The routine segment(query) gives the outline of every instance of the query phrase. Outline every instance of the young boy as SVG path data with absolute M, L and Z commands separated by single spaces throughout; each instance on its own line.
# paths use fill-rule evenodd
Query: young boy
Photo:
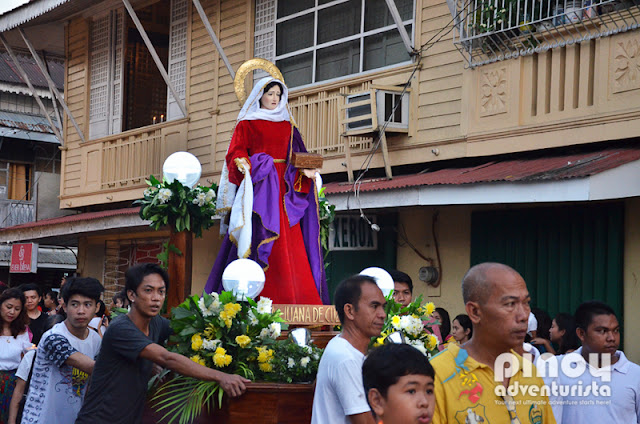
M 391 424 L 424 424 L 431 423 L 435 407 L 434 379 L 435 373 L 427 358 L 419 351 L 413 347 L 405 344 L 386 344 L 371 351 L 365 360 L 363 366 L 363 383 L 368 402 L 378 423 Z
M 88 329 L 88 325 L 96 310 L 96 304 L 104 289 L 98 280 L 91 278 L 69 278 L 62 290 L 67 319 L 45 332 L 38 347 L 31 380 L 22 420 L 25 423 L 67 424 L 74 422 L 82 404 L 87 386 L 87 381 L 93 370 L 95 358 L 100 348 L 101 340 L 97 333 Z

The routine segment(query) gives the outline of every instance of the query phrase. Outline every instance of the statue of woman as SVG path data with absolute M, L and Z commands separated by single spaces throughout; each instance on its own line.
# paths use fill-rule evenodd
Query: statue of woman
M 274 303 L 289 304 L 329 304 L 329 299 L 324 272 L 323 257 L 319 239 L 318 201 L 314 178 L 316 169 L 296 169 L 291 163 L 292 152 L 307 152 L 288 106 L 288 91 L 284 83 L 270 76 L 258 82 L 241 109 L 226 156 L 217 200 L 220 213 L 230 213 L 230 224 L 221 224 L 221 230 L 225 235 L 222 246 L 205 287 L 205 292 L 222 291 L 222 273 L 228 264 L 237 258 L 249 258 L 261 265 L 265 272 L 266 280 L 264 288 L 260 295 L 270 298 Z

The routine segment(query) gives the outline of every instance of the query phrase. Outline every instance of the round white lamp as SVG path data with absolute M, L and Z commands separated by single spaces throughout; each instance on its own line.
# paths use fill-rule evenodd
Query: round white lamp
M 166 159 L 163 165 L 163 174 L 167 181 L 170 182 L 176 180 L 180 181 L 183 185 L 191 188 L 197 184 L 200 178 L 202 171 L 201 165 L 197 158 L 192 154 L 184 151 L 180 151 L 172 154 Z
M 389 273 L 383 269 L 378 267 L 371 267 L 367 268 L 360 272 L 360 275 L 365 275 L 373 278 L 385 297 L 389 295 L 394 289 L 394 283 L 393 279 Z
M 222 281 L 225 291 L 232 291 L 235 295 L 237 300 L 244 300 L 247 298 L 256 298 L 264 288 L 265 280 L 265 274 L 259 264 L 252 260 L 248 259 L 237 259 L 230 263 L 225 269 L 222 276 Z

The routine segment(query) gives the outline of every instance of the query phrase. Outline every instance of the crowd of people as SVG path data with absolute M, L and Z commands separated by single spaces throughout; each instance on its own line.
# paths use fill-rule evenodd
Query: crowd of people
M 583 302 L 574 314 L 561 313 L 550 319 L 543 311 L 529 308 L 530 296 L 524 279 L 511 267 L 493 262 L 473 266 L 463 277 L 461 295 L 467 313 L 456 316 L 451 322 L 447 311 L 438 307 L 433 315 L 440 332 L 441 352 L 428 360 L 419 350 L 405 344 L 387 344 L 369 351 L 371 338 L 380 336 L 386 317 L 386 300 L 374 279 L 360 274 L 346 279 L 336 288 L 334 302 L 341 324 L 341 333 L 329 342 L 319 364 L 312 410 L 312 423 L 393 424 L 418 423 L 583 423 L 595 417 L 617 423 L 640 422 L 640 367 L 628 360 L 620 348 L 620 326 L 614 310 L 600 301 Z M 50 423 L 54 424 L 139 423 L 142 418 L 148 383 L 155 365 L 198 379 L 217 381 L 229 396 L 238 396 L 245 392 L 247 379 L 205 367 L 162 347 L 171 332 L 168 321 L 159 315 L 169 282 L 166 272 L 156 264 L 139 264 L 126 271 L 124 293 L 113 297 L 111 307 L 129 309 L 109 323 L 100 282 L 93 278 L 71 277 L 64 282 L 59 297 L 41 293 L 37 284 L 5 289 L 0 295 L 0 424 Z M 406 306 L 413 301 L 413 284 L 408 275 L 394 271 L 394 300 Z M 565 369 L 563 362 L 569 361 L 574 365 Z

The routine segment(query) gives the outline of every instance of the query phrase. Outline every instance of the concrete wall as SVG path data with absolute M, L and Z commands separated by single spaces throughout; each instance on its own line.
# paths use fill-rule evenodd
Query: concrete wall
M 72 214 L 76 212 L 65 210 L 61 210 L 59 207 L 59 202 L 58 198 L 60 191 L 60 175 L 55 173 L 42 172 L 38 172 L 35 176 L 37 183 L 37 204 L 36 208 L 37 220 L 45 219 Z
M 428 286 L 418 278 L 419 268 L 428 264 L 398 235 L 398 246 L 397 267 L 410 275 L 414 283 L 414 296 L 422 294 L 427 301 L 432 301 L 436 306 L 445 308 L 452 318 L 464 311 L 460 284 L 463 276 L 470 266 L 470 246 L 471 214 L 473 210 L 503 208 L 504 206 L 487 207 L 473 206 L 450 206 L 438 208 L 425 207 L 402 208 L 399 212 L 399 228 L 422 255 L 436 259 L 435 246 L 430 225 L 435 210 L 439 212 L 436 228 L 442 266 L 442 278 L 440 287 L 436 288 Z M 626 356 L 634 362 L 640 362 L 640 342 L 637 337 L 640 331 L 640 222 L 637 218 L 640 214 L 640 198 L 633 198 L 625 201 L 625 234 L 623 283 L 624 287 L 624 325 L 622 337 Z M 517 205 L 517 207 L 535 207 L 535 205 Z M 546 204 L 538 206 L 553 206 Z

